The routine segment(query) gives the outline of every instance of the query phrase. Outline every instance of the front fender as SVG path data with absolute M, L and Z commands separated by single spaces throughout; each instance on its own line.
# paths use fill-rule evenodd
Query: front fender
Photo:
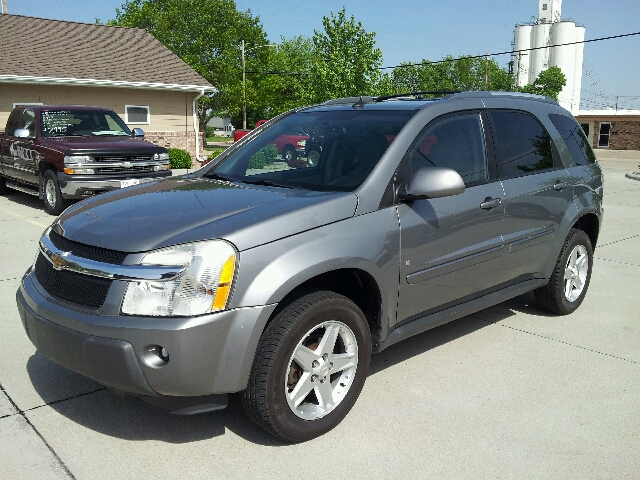
M 267 244 L 240 252 L 238 272 L 230 308 L 266 305 L 278 303 L 289 293 L 297 287 L 319 275 L 339 269 L 357 269 L 367 272 L 377 283 L 382 299 L 382 319 L 394 322 L 398 291 L 399 265 L 399 227 L 395 206 L 364 215 L 353 217 L 298 234 Z

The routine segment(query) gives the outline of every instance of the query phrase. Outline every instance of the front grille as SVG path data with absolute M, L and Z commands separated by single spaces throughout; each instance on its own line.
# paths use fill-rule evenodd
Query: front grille
M 51 230 L 49 236 L 52 243 L 60 250 L 66 252 L 70 252 L 75 256 L 110 264 L 122 265 L 128 253 L 101 248 L 72 241 L 58 234 L 53 230 Z
M 120 166 L 99 167 L 95 167 L 94 170 L 99 174 L 112 173 L 151 172 L 153 171 L 153 166 L 149 165 L 135 165 L 135 164 L 128 167 Z
M 35 268 L 35 275 L 39 283 L 53 296 L 71 302 L 91 308 L 98 308 L 103 305 L 112 282 L 113 281 L 109 280 L 87 276 L 67 271 L 58 271 L 54 269 L 52 264 L 40 253 L 36 261 Z
M 96 156 L 95 158 L 96 162 L 101 163 L 107 163 L 138 162 L 149 162 L 153 161 L 153 155 L 139 155 L 135 156 Z

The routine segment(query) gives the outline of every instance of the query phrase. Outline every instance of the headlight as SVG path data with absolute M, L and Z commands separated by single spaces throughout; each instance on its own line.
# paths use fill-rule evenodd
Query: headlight
M 153 155 L 154 160 L 169 160 L 169 154 L 167 153 L 157 153 Z
M 73 155 L 69 156 L 65 156 L 64 159 L 64 164 L 67 165 L 71 165 L 81 163 L 93 163 L 94 161 L 94 157 L 90 156 L 82 155 Z
M 213 240 L 167 247 L 147 253 L 139 263 L 142 265 L 183 266 L 189 267 L 185 274 L 174 280 L 163 282 L 152 282 L 146 281 L 130 282 L 127 286 L 122 307 L 123 314 L 151 316 L 194 316 L 222 310 L 226 308 L 232 289 L 237 258 L 235 248 L 223 240 Z

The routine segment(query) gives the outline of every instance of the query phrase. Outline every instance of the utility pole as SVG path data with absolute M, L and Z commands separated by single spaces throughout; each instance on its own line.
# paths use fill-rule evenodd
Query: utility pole
M 488 56 L 488 52 L 486 52 L 485 61 L 485 73 L 484 86 L 484 90 L 487 91 L 488 87 L 488 61 L 489 57 Z
M 243 101 L 243 129 L 247 129 L 246 122 L 246 77 L 245 54 L 245 43 L 244 38 L 241 42 L 242 60 L 242 79 Z

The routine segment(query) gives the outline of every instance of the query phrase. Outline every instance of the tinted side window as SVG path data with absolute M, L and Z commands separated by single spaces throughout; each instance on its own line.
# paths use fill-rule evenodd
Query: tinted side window
M 556 159 L 551 137 L 535 117 L 525 112 L 493 110 L 488 112 L 493 123 L 496 154 L 498 160 L 501 178 L 511 178 L 560 167 L 560 161 Z
M 596 159 L 595 155 L 589 143 L 584 131 L 576 121 L 563 115 L 555 114 L 549 114 L 550 119 L 564 140 L 571 153 L 574 160 L 578 165 L 584 165 L 588 163 L 595 163 Z
M 437 119 L 421 134 L 413 145 L 409 155 L 412 174 L 420 168 L 425 167 L 444 167 L 456 170 L 462 177 L 466 185 L 480 183 L 488 179 L 483 128 L 480 113 L 466 113 Z

